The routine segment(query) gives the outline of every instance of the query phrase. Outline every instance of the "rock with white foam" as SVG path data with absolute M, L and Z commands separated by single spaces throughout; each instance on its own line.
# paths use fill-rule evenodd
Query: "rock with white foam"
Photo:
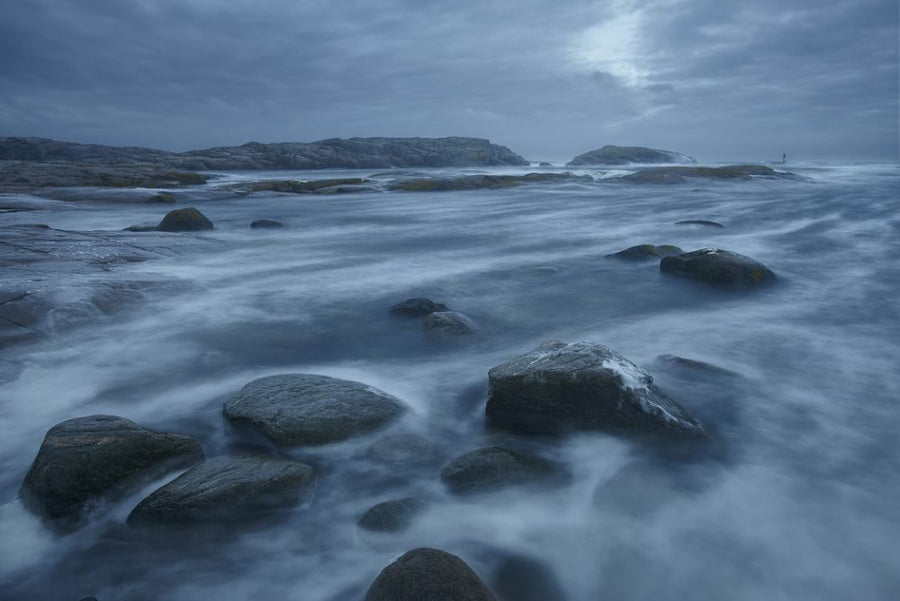
M 683 407 L 664 393 L 654 384 L 652 376 L 626 358 L 605 346 L 584 342 L 568 343 L 552 341 L 544 343 L 529 353 L 495 367 L 489 371 L 489 388 L 486 415 L 492 426 L 522 434 L 556 434 L 572 431 L 605 431 L 617 434 L 645 437 L 692 439 L 707 438 L 702 425 Z

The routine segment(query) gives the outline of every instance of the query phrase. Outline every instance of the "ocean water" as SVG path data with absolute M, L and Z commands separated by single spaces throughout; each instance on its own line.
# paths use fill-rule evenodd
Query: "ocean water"
M 599 181 L 458 192 L 313 195 L 257 194 L 247 198 L 190 201 L 217 225 L 213 232 L 166 236 L 197 239 L 156 260 L 115 266 L 103 278 L 136 281 L 159 279 L 179 284 L 148 292 L 139 306 L 3 350 L 0 394 L 0 598 L 9 599 L 242 599 L 359 600 L 380 569 L 408 549 L 427 545 L 458 554 L 491 586 L 503 557 L 513 554 L 535 560 L 551 571 L 567 601 L 654 599 L 880 600 L 900 598 L 900 378 L 900 168 L 895 164 L 791 164 L 805 180 L 700 181 L 664 186 L 615 183 L 601 170 L 584 170 Z M 235 441 L 220 417 L 223 402 L 254 378 L 277 373 L 315 373 L 365 382 L 403 399 L 413 410 L 388 430 L 324 447 L 281 451 L 316 466 L 320 474 L 313 498 L 276 523 L 212 534 L 143 535 L 123 526 L 128 512 L 142 498 L 139 492 L 73 535 L 53 538 L 18 502 L 18 488 L 48 428 L 67 418 L 100 413 L 121 415 L 151 428 L 195 435 L 209 457 L 235 450 Z M 604 343 L 651 372 L 659 385 L 703 422 L 718 441 L 716 454 L 687 461 L 665 461 L 627 440 L 598 433 L 553 440 L 522 440 L 484 428 L 488 369 L 551 339 Z M 437 476 L 443 464 L 466 451 L 498 443 L 563 462 L 573 477 L 561 489 L 519 490 L 462 500 L 447 493 Z M 607 254 L 642 243 L 729 249 L 761 260 L 780 278 L 776 286 L 748 294 L 725 293 L 658 273 L 658 262 L 634 263 L 605 258 Z M 76 231 L 114 230 L 161 217 L 169 206 L 83 201 L 40 203 L 44 210 L 3 214 L 4 224 L 35 223 Z M 484 331 L 479 337 L 441 346 L 424 339 L 417 322 L 389 318 L 390 305 L 421 295 L 468 314 Z M 403 534 L 375 536 L 357 530 L 358 517 L 377 502 L 411 495 L 429 498 L 428 509 Z M 429 438 L 439 454 L 432 465 L 389 468 L 369 460 L 366 449 L 386 433 L 413 432 Z M 229 174 L 217 183 L 267 177 L 310 179 L 373 175 L 373 171 Z M 732 373 L 685 369 L 659 358 L 667 354 L 708 362 Z M 277 219 L 288 227 L 270 231 L 250 230 L 250 220 Z M 725 228 L 674 225 L 684 219 L 714 220 Z M 85 275 L 64 272 L 47 275 L 63 283 Z

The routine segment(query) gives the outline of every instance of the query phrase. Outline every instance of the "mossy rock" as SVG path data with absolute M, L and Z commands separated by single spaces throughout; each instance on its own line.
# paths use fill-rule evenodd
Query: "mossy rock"
M 214 229 L 213 223 L 195 208 L 189 207 L 171 211 L 166 215 L 157 227 L 157 231 L 172 232 L 197 231 L 211 230 Z

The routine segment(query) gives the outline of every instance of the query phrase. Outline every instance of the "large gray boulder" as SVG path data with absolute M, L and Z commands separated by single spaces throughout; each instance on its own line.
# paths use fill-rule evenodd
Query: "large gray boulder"
M 314 469 L 308 465 L 294 461 L 262 456 L 224 456 L 208 460 L 194 467 L 152 493 L 138 504 L 126 520 L 131 525 L 182 525 L 213 522 L 218 523 L 243 520 L 295 505 L 308 495 L 314 482 Z
M 95 415 L 68 420 L 56 425 L 47 432 L 38 454 L 26 476 L 20 492 L 24 504 L 57 531 L 71 531 L 79 526 L 106 502 L 117 498 L 172 470 L 182 468 L 202 460 L 204 454 L 199 444 L 191 437 L 152 431 L 124 418 L 105 415 Z
M 630 435 L 646 435 L 685 438 L 702 438 L 706 436 L 702 426 L 687 410 L 656 387 L 651 376 L 626 358 L 605 346 L 586 342 L 567 343 L 550 341 L 515 359 L 492 368 L 489 373 L 489 387 L 486 415 L 491 425 L 514 432 L 551 434 L 569 431 L 597 430 Z
M 373 387 L 357 382 L 310 374 L 286 374 L 265 377 L 253 381 L 244 386 L 235 397 L 224 405 L 223 414 L 231 426 L 260 434 L 277 446 L 299 446 L 327 444 L 376 430 L 399 417 L 408 408 L 402 401 Z
M 440 478 L 453 494 L 464 494 L 492 492 L 513 486 L 541 483 L 548 483 L 553 480 L 561 479 L 562 473 L 558 465 L 542 458 L 524 454 L 501 447 L 487 447 L 466 453 L 452 461 L 442 469 Z
M 777 282 L 775 274 L 761 262 L 746 256 L 727 250 L 709 248 L 665 257 L 660 262 L 660 272 L 704 282 L 715 286 L 735 288 L 748 288 L 768 285 Z
M 584 153 L 575 157 L 567 166 L 600 165 L 613 165 L 659 163 L 697 163 L 694 158 L 681 153 L 644 147 L 624 147 L 612 145 L 606 145 L 601 148 Z
M 409 551 L 382 570 L 370 587 L 364 601 L 497 601 L 481 580 L 463 560 L 456 556 L 440 550 L 428 548 L 419 548 Z

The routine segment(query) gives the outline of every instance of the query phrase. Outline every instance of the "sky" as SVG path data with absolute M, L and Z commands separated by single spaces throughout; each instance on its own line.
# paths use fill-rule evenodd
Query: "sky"
M 900 30 L 897 0 L 559 0 L 456 0 L 4 0 L 0 31 L 0 136 L 38 136 L 78 142 L 146 146 L 176 151 L 248 142 L 312 141 L 332 137 L 373 136 L 469 136 L 492 139 L 533 160 L 564 160 L 606 144 L 650 146 L 683 152 L 705 160 L 776 160 L 784 153 L 796 160 L 898 160 L 900 96 Z

